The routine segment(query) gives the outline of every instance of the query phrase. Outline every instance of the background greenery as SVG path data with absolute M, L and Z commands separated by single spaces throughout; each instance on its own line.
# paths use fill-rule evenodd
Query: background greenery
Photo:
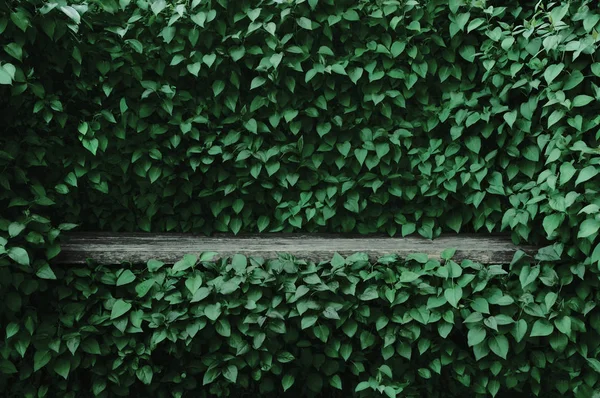
M 0 294 L 0 327 L 44 324 L 40 319 L 28 321 L 20 305 L 35 310 L 40 303 L 26 299 L 62 273 L 47 262 L 60 252 L 60 232 L 79 226 L 79 230 L 221 232 L 334 231 L 436 237 L 442 232 L 510 232 L 515 242 L 553 244 L 541 260 L 559 259 L 588 294 L 598 294 L 584 281 L 594 277 L 600 258 L 598 232 L 600 228 L 598 110 L 600 65 L 596 59 L 600 16 L 593 2 L 483 1 L 237 1 L 153 1 L 107 0 L 82 2 L 7 1 L 0 3 L 0 267 L 8 276 Z M 36 350 L 15 351 L 9 339 L 0 342 L 1 360 L 18 363 Z M 597 350 L 572 337 L 571 346 L 583 358 L 595 358 Z M 584 377 L 581 368 L 561 360 L 573 380 Z M 52 294 L 60 294 L 70 284 L 63 278 Z M 18 377 L 25 384 L 30 376 L 19 367 Z M 33 313 L 56 320 L 59 313 Z M 2 373 L 13 372 L 5 361 Z
M 452 250 L 445 251 L 442 264 L 418 253 L 401 262 L 394 256 L 382 257 L 374 264 L 362 253 L 346 258 L 336 255 L 328 262 L 317 264 L 285 256 L 269 261 L 241 256 L 210 262 L 214 254 L 187 255 L 172 266 L 155 260 L 136 267 L 88 265 L 55 267 L 57 280 L 35 280 L 26 273 L 1 269 L 0 286 L 10 291 L 3 316 L 10 320 L 0 352 L 1 390 L 8 396 L 31 397 L 131 396 L 174 397 L 236 396 L 417 397 L 595 397 L 599 388 L 600 312 L 597 308 L 599 282 L 597 269 L 580 278 L 573 275 L 571 267 L 547 260 L 535 261 L 518 252 L 509 268 L 484 266 L 465 259 L 460 264 L 451 260 Z

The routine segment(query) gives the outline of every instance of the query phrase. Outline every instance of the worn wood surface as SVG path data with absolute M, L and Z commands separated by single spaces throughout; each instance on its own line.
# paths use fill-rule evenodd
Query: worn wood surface
M 365 253 L 373 260 L 384 255 L 397 254 L 402 258 L 412 253 L 426 253 L 432 258 L 438 258 L 444 249 L 453 248 L 457 249 L 454 259 L 468 259 L 486 264 L 501 264 L 510 262 L 515 252 L 519 249 L 532 254 L 538 249 L 531 246 L 515 246 L 507 236 L 497 235 L 446 235 L 433 240 L 429 240 L 419 237 L 393 238 L 386 236 L 358 235 L 308 234 L 281 234 L 227 235 L 203 236 L 188 234 L 121 233 L 75 233 L 67 236 L 61 245 L 62 251 L 54 262 L 69 264 L 84 263 L 88 258 L 102 264 L 120 264 L 124 262 L 143 263 L 150 259 L 155 259 L 170 263 L 174 263 L 188 253 L 197 254 L 208 251 L 217 252 L 217 257 L 226 257 L 238 253 L 254 257 L 272 258 L 281 253 L 288 253 L 303 259 L 317 261 L 330 260 L 335 252 L 345 256 L 360 252 Z

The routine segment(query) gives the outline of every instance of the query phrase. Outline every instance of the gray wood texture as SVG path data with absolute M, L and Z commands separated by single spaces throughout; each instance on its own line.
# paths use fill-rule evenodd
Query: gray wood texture
M 372 261 L 384 255 L 396 254 L 403 258 L 412 253 L 425 253 L 431 258 L 439 259 L 442 251 L 448 248 L 457 248 L 454 260 L 468 259 L 486 264 L 509 264 L 518 249 L 534 255 L 538 247 L 528 246 L 515 246 L 507 236 L 499 235 L 446 235 L 430 241 L 421 237 L 409 237 L 401 238 L 373 235 L 295 234 L 259 234 L 234 236 L 225 234 L 214 235 L 209 237 L 189 234 L 121 233 L 77 233 L 68 235 L 61 244 L 62 250 L 54 263 L 72 264 L 85 263 L 86 259 L 90 259 L 98 263 L 107 265 L 127 262 L 144 263 L 150 259 L 155 259 L 171 264 L 179 260 L 186 254 L 198 254 L 202 252 L 217 252 L 217 257 L 227 257 L 239 253 L 248 256 L 267 258 L 275 258 L 282 253 L 288 253 L 305 260 L 320 261 L 330 260 L 336 252 L 344 256 L 356 253 L 366 253 Z

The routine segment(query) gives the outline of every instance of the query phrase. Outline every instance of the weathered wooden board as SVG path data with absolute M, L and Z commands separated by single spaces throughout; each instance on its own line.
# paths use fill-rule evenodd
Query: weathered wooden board
M 386 236 L 360 235 L 304 234 L 280 234 L 228 235 L 203 236 L 188 234 L 120 233 L 80 233 L 69 235 L 61 245 L 63 250 L 54 262 L 69 264 L 84 263 L 88 258 L 102 264 L 119 264 L 124 262 L 143 263 L 150 259 L 155 259 L 170 263 L 174 263 L 187 253 L 196 254 L 208 251 L 217 252 L 219 257 L 226 257 L 238 253 L 254 257 L 272 258 L 281 253 L 288 253 L 303 259 L 317 261 L 330 260 L 335 252 L 345 256 L 360 252 L 365 253 L 373 260 L 384 255 L 397 254 L 402 258 L 412 253 L 426 253 L 432 258 L 438 258 L 445 248 L 456 248 L 455 260 L 468 259 L 486 264 L 501 264 L 510 262 L 518 249 L 534 254 L 538 248 L 531 246 L 515 246 L 507 236 L 497 235 L 446 235 L 433 240 L 429 240 L 419 237 L 394 238 Z

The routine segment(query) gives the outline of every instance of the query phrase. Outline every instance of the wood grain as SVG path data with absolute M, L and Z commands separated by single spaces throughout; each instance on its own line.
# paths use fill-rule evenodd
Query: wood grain
M 257 234 L 236 236 L 225 234 L 214 235 L 209 237 L 189 234 L 119 233 L 78 233 L 68 235 L 61 243 L 62 251 L 53 262 L 67 264 L 85 263 L 86 259 L 107 265 L 127 262 L 144 263 L 150 259 L 155 259 L 171 264 L 181 259 L 184 254 L 196 254 L 209 251 L 218 253 L 217 257 L 227 257 L 238 253 L 253 257 L 273 258 L 282 253 L 288 253 L 305 260 L 319 261 L 330 260 L 335 252 L 345 256 L 357 253 L 367 253 L 372 261 L 384 255 L 396 254 L 403 258 L 412 253 L 425 253 L 432 258 L 439 258 L 443 249 L 452 248 L 457 249 L 454 259 L 468 259 L 486 264 L 505 264 L 511 261 L 515 252 L 520 249 L 529 254 L 535 254 L 537 247 L 529 246 L 515 246 L 506 235 L 446 235 L 433 240 L 417 237 L 400 238 L 376 235 L 294 234 Z

